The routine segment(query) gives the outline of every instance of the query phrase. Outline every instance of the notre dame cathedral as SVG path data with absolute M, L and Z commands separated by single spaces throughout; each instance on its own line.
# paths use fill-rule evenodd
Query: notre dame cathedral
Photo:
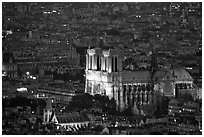
M 125 108 L 130 107 L 133 109 L 137 109 L 138 104 L 142 106 L 142 105 L 146 105 L 150 104 L 155 103 L 158 94 L 174 98 L 177 94 L 176 92 L 178 88 L 184 88 L 188 89 L 192 88 L 193 84 L 193 80 L 189 73 L 185 69 L 181 68 L 171 69 L 157 69 L 153 71 L 151 70 L 137 70 L 133 71 L 129 70 L 123 70 L 122 64 L 124 56 L 123 55 L 123 51 L 119 49 L 105 49 L 99 47 L 90 49 L 87 50 L 86 59 L 86 77 L 85 92 L 92 95 L 96 94 L 107 95 L 110 99 L 113 98 L 116 100 L 117 108 L 119 111 L 123 111 Z

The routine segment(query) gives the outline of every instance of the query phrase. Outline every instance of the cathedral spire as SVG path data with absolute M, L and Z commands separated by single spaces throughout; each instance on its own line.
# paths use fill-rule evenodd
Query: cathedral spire
M 104 42 L 103 37 L 100 37 L 99 43 L 99 47 L 102 48 L 104 46 Z
M 52 99 L 51 101 L 50 96 L 47 101 L 46 109 L 48 110 L 52 110 Z
M 152 49 L 151 48 L 152 52 L 151 65 L 151 78 L 153 78 L 153 76 L 157 69 L 156 56 L 156 49 L 155 51 L 156 47 L 155 49 L 156 44 L 156 40 L 154 38 L 153 41 L 150 42 L 151 45 L 150 45 Z
M 155 44 L 156 44 L 155 39 L 152 44 L 152 42 L 150 43 L 152 47 L 152 53 L 151 66 L 152 72 L 157 68 L 156 61 L 156 57 Z
M 47 104 L 46 103 L 46 108 L 44 110 L 43 119 L 43 123 L 48 124 L 46 123 L 50 123 L 54 115 L 54 111 L 52 107 L 52 101 L 49 96 L 46 102 Z

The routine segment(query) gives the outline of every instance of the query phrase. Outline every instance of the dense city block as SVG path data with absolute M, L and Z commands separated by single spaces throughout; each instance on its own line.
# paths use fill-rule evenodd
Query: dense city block
M 202 2 L 196 2 L 82 2 L 2 2 L 2 135 L 9 135 L 202 135 Z

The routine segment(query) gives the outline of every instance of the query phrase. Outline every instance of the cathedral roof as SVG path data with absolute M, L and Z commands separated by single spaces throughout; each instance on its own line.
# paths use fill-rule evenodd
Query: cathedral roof
M 125 82 L 133 81 L 140 82 L 146 82 L 150 80 L 151 80 L 151 72 L 146 70 L 144 71 L 123 71 L 122 75 L 124 83 Z
M 123 81 L 124 82 L 133 82 L 131 81 L 140 82 L 147 82 L 151 80 L 157 81 L 169 80 L 178 81 L 193 81 L 193 79 L 186 69 L 161 69 L 163 70 L 158 70 L 153 74 L 153 78 L 151 79 L 151 71 L 146 70 L 130 71 L 123 71 L 122 75 Z
M 161 78 L 162 78 L 166 75 L 167 71 L 162 70 L 160 71 L 156 71 L 154 75 L 153 74 L 153 79 L 156 79 L 154 80 Z
M 159 70 L 155 72 L 153 76 L 153 80 L 157 80 L 155 81 L 162 80 L 171 79 L 177 81 L 192 81 L 193 79 L 186 69 L 162 69 L 164 70 Z
M 81 113 L 76 112 L 72 113 L 69 113 L 60 115 L 56 115 L 56 117 L 59 123 L 77 123 L 81 122 L 90 121 L 89 118 L 86 113 Z
M 177 81 L 178 80 L 193 80 L 193 79 L 186 69 L 172 69 L 171 68 L 170 73 L 175 75 Z

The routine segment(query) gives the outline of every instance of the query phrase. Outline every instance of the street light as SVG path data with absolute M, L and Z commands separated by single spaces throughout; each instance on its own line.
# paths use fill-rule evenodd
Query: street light
M 26 72 L 26 75 L 30 75 L 30 72 Z

